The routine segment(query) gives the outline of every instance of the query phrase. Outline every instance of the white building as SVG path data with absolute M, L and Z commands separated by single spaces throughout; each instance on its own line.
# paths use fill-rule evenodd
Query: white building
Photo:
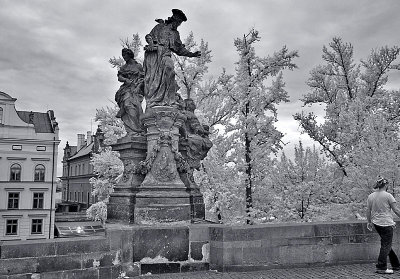
M 59 129 L 52 110 L 46 113 L 23 111 L 17 111 L 15 107 L 15 99 L 0 90 L 0 240 L 21 240 L 54 238 L 54 221 L 56 182 L 56 171 L 57 153 L 59 142 Z

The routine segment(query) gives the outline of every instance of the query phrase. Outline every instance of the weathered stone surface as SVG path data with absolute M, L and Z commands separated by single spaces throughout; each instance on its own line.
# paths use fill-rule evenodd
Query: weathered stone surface
M 96 278 L 103 279 L 110 279 L 119 278 L 120 275 L 123 270 L 122 269 L 121 265 L 117 265 L 117 266 L 104 267 L 100 267 L 98 270 L 98 277 L 94 277 Z
M 214 269 L 219 271 L 223 271 L 224 267 L 224 262 L 223 253 L 224 249 L 213 245 L 213 242 L 211 242 L 210 245 L 210 260 L 209 265 L 210 263 L 210 269 Z
M 202 254 L 203 246 L 209 243 L 208 242 L 208 241 L 195 242 L 191 241 L 190 244 L 190 258 L 194 260 L 199 261 L 203 260 L 203 252 Z
M 210 227 L 210 268 L 222 271 L 248 269 L 266 268 L 290 266 L 304 266 L 318 264 L 353 263 L 371 261 L 376 261 L 379 250 L 379 237 L 377 233 L 371 234 L 364 232 L 364 222 L 336 222 L 332 223 L 308 224 L 273 224 L 254 226 L 243 226 L 233 227 L 218 225 Z M 400 232 L 395 232 L 395 236 L 399 238 Z
M 124 172 L 122 177 L 118 183 L 114 188 L 114 192 L 110 194 L 109 202 L 107 206 L 108 218 L 109 221 L 121 221 L 127 223 L 134 223 L 135 221 L 134 217 L 136 196 L 139 185 L 143 182 L 145 175 L 139 172 L 138 169 L 140 162 L 145 160 L 147 151 L 147 147 L 146 138 L 143 136 L 128 136 L 118 140 L 118 142 L 112 146 L 113 150 L 120 152 L 120 158 L 124 165 Z
M 348 229 L 348 224 L 333 223 L 330 227 L 330 234 L 333 236 L 341 235 L 342 236 L 347 236 L 349 234 Z
M 38 265 L 36 271 L 40 273 L 44 272 L 57 271 L 67 270 L 80 269 L 82 268 L 81 261 L 81 255 L 70 255 L 66 256 L 59 256 L 43 257 L 37 258 Z
M 78 270 L 71 270 L 65 271 L 51 272 L 41 273 L 39 278 L 42 279 L 73 279 L 77 278 L 82 279 L 97 279 L 98 277 L 98 269 L 80 269 Z M 113 277 L 108 277 L 111 278 Z
M 112 274 L 112 268 L 110 267 L 101 267 L 100 269 L 99 267 L 98 274 L 98 278 L 101 279 L 117 278 L 118 277 L 113 277 Z
M 314 232 L 315 236 L 329 236 L 330 234 L 330 224 L 315 224 L 314 226 L 313 224 Z
M 144 275 L 148 273 L 154 274 L 171 273 L 179 273 L 180 271 L 180 263 L 163 263 L 147 264 L 143 264 L 142 262 L 141 267 L 141 274 Z
M 8 243 L 6 242 L 1 245 L 0 254 L 1 259 L 13 258 L 36 257 L 44 256 L 55 255 L 55 245 L 54 241 L 50 240 L 38 240 L 36 241 L 26 241 L 12 242 Z
M 35 279 L 35 275 L 35 274 L 31 274 L 30 273 L 26 274 L 19 274 L 7 276 L 4 277 L 0 276 L 0 279 Z M 40 279 L 41 278 L 37 276 L 40 276 L 40 274 L 36 274 L 37 278 L 36 276 L 36 278 Z
M 181 221 L 190 220 L 190 205 L 188 204 L 179 205 L 179 204 L 175 205 L 167 204 L 153 204 L 146 206 L 137 206 L 135 212 L 135 219 L 138 224 L 144 223 L 145 224 L 149 222 L 158 222 L 156 221 L 166 222 Z
M 210 227 L 210 240 L 213 241 L 222 241 L 223 239 L 224 229 L 222 227 L 218 227 L 212 226 L 214 227 Z
M 333 235 L 332 238 L 332 244 L 340 244 L 349 243 L 349 238 L 348 236 L 338 235 Z
M 198 225 L 192 225 L 190 226 L 189 237 L 190 241 L 202 241 L 202 242 L 206 241 L 208 242 L 210 238 L 210 229 L 209 225 L 204 225 L 200 224 Z
M 209 270 L 209 264 L 207 263 L 182 263 L 181 266 L 181 272 L 192 272 L 205 271 Z
M 105 252 L 109 251 L 109 247 L 107 239 L 103 237 L 86 237 L 84 238 L 79 238 L 63 239 L 55 242 L 57 255 L 64 255 L 80 253 L 101 252 Z
M 140 274 L 140 264 L 138 263 L 129 263 L 121 266 L 123 272 L 125 272 L 126 276 L 131 277 L 139 276 Z
M 132 255 L 133 257 L 133 239 L 134 233 L 132 229 L 128 228 L 120 228 L 116 229 L 111 229 L 107 230 L 107 235 L 110 242 L 110 250 L 113 251 L 120 251 L 120 253 L 121 261 L 126 263 L 127 262 L 132 262 L 133 260 Z
M 337 245 L 333 246 L 332 251 L 332 255 L 330 259 L 333 262 L 360 262 L 369 260 L 368 257 L 364 257 L 366 255 L 368 255 L 368 250 L 371 248 L 367 245 L 363 244 L 353 244 L 349 245 L 343 244 L 341 245 Z M 378 254 L 379 253 L 375 254 L 375 259 L 377 258 Z M 362 257 L 361 256 L 362 254 L 364 256 Z
M 82 264 L 83 268 L 95 268 L 99 267 L 112 266 L 113 264 L 114 259 L 116 259 L 117 253 L 118 252 L 98 252 L 96 253 L 83 254 L 82 257 Z
M 134 217 L 135 203 L 135 194 L 127 191 L 123 192 L 117 192 L 110 195 L 109 203 L 107 205 L 107 217 L 109 221 L 118 221 L 128 223 L 134 223 L 135 221 Z
M 349 235 L 360 235 L 364 234 L 363 223 L 351 223 L 349 224 L 348 225 L 348 231 Z
M 36 258 L 22 258 L 20 259 L 4 259 L 0 260 L 0 275 L 22 274 L 27 273 L 33 273 L 37 271 L 38 267 L 38 262 Z M 18 264 L 16 264 L 16 261 L 18 261 Z
M 153 259 L 159 256 L 163 257 L 171 261 L 183 261 L 188 260 L 189 246 L 189 229 L 186 227 L 172 227 L 170 228 L 162 228 L 158 229 L 152 228 L 145 228 L 135 231 L 133 239 L 133 261 L 137 262 L 147 257 Z

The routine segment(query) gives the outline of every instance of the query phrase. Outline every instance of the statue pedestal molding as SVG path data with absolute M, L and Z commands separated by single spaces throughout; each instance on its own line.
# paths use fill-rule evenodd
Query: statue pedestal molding
M 109 202 L 107 206 L 107 219 L 110 221 L 121 221 L 127 223 L 134 223 L 135 221 L 134 215 L 135 209 L 135 200 L 138 190 L 138 188 L 145 178 L 145 175 L 140 173 L 136 169 L 140 162 L 145 160 L 147 151 L 147 144 L 146 137 L 142 136 L 126 136 L 126 137 L 119 139 L 116 144 L 112 145 L 112 150 L 120 152 L 120 158 L 124 165 L 124 171 L 123 176 L 114 188 L 114 192 L 110 194 Z
M 150 109 L 142 116 L 141 120 L 147 131 L 147 156 L 145 161 L 141 163 L 142 170 L 147 173 L 145 179 L 139 187 L 136 195 L 135 222 L 140 223 L 148 221 L 158 221 L 165 222 L 172 221 L 191 220 L 191 211 L 190 196 L 185 185 L 182 181 L 178 172 L 183 170 L 186 166 L 183 157 L 178 151 L 179 129 L 184 123 L 184 117 L 178 110 L 172 107 L 160 106 L 155 106 Z

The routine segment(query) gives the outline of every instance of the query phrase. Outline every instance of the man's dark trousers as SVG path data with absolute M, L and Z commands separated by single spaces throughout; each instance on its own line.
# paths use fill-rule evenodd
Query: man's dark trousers
M 400 267 L 400 263 L 398 258 L 396 254 L 392 249 L 393 230 L 393 226 L 379 226 L 374 224 L 376 230 L 380 236 L 381 238 L 381 246 L 379 255 L 378 260 L 378 264 L 376 265 L 377 269 L 384 270 L 387 268 L 387 258 L 389 255 L 389 259 L 392 267 L 396 269 Z

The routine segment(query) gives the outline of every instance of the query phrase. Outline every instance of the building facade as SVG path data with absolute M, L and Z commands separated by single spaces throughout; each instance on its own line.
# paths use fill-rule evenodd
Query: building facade
M 53 111 L 49 110 L 45 113 L 28 111 L 17 111 L 15 107 L 16 99 L 3 92 L 0 92 L 0 240 L 15 240 L 46 239 L 54 237 L 54 218 L 55 206 L 54 197 L 56 189 L 56 168 L 59 140 L 59 129 Z
M 72 146 L 67 142 L 64 150 L 64 154 L 62 162 L 63 166 L 63 173 L 61 178 L 62 184 L 62 206 L 78 205 L 77 211 L 79 211 L 89 207 L 96 200 L 91 194 L 92 190 L 90 182 L 90 178 L 95 177 L 91 160 L 93 153 L 98 152 L 104 137 L 100 129 L 98 129 L 95 135 L 91 135 L 91 132 L 87 132 L 87 137 L 83 134 L 78 134 L 77 146 Z

